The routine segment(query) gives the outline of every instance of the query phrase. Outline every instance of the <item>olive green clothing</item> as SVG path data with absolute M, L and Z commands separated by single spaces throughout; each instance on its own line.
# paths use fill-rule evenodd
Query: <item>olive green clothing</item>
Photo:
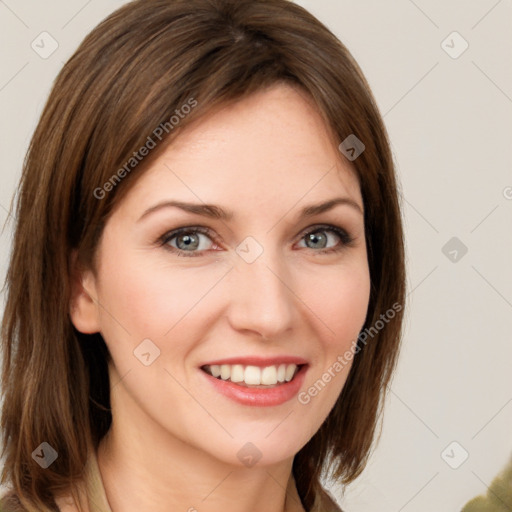
M 486 494 L 474 498 L 464 506 L 461 512 L 508 512 L 512 511 L 512 459 L 508 465 L 499 475 L 495 477 L 490 485 Z

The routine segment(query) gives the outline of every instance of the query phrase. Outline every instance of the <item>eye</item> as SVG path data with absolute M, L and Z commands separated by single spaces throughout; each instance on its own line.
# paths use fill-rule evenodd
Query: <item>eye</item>
M 355 240 L 344 230 L 336 226 L 328 225 L 319 225 L 309 229 L 302 236 L 301 240 L 305 240 L 306 247 L 312 249 L 320 249 L 314 252 L 325 253 L 336 252 L 341 250 L 346 246 L 350 246 Z M 336 243 L 329 245 L 329 236 L 325 236 L 329 233 L 333 234 L 342 242 L 337 244 Z
M 205 242 L 205 239 L 213 240 L 213 234 L 209 228 L 199 227 L 190 227 L 180 228 L 165 234 L 160 238 L 160 242 L 166 249 L 176 253 L 180 256 L 200 256 L 202 251 L 208 250 L 208 242 Z

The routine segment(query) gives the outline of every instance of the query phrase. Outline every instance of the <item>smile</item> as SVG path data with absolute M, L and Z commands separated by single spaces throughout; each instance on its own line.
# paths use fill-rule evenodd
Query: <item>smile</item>
M 268 407 L 281 405 L 293 399 L 298 393 L 303 385 L 305 376 L 310 364 L 298 364 L 289 362 L 276 364 L 263 366 L 261 361 L 254 360 L 245 362 L 254 364 L 207 364 L 200 367 L 200 373 L 206 380 L 207 385 L 217 392 L 234 402 L 247 406 Z

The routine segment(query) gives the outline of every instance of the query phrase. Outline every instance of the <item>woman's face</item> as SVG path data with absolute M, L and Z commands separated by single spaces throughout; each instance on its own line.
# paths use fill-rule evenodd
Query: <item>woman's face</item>
M 177 440 L 225 462 L 240 465 L 261 457 L 258 464 L 270 464 L 290 458 L 306 444 L 330 412 L 346 381 L 352 362 L 343 355 L 351 349 L 364 323 L 369 300 L 370 282 L 365 241 L 362 197 L 356 175 L 328 135 L 325 125 L 304 94 L 279 84 L 190 125 L 147 170 L 125 196 L 107 222 L 98 249 L 98 274 L 84 273 L 82 284 L 94 301 L 82 297 L 72 315 L 75 326 L 83 332 L 101 332 L 112 356 L 111 378 L 113 413 L 124 417 L 149 439 Z M 281 381 L 257 387 L 245 383 Z M 187 204 L 186 209 L 170 205 L 171 201 Z M 318 207 L 340 198 L 331 208 Z M 301 370 L 288 382 L 296 368 Z

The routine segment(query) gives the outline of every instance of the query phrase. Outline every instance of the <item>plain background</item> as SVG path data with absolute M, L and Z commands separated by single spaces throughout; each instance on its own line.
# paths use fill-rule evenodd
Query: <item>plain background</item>
M 298 2 L 324 22 L 351 51 L 368 79 L 388 129 L 402 189 L 403 213 L 406 230 L 409 290 L 403 350 L 386 409 L 381 440 L 362 476 L 343 493 L 336 486 L 331 489 L 348 512 L 457 512 L 471 498 L 483 492 L 512 455 L 512 274 L 510 267 L 512 260 L 512 4 L 511 0 L 451 1 L 303 0 Z M 124 0 L 54 0 L 47 2 L 0 0 L 0 150 L 1 160 L 0 221 L 3 225 L 21 172 L 23 157 L 55 76 L 86 34 Z M 45 60 L 31 48 L 45 30 L 58 42 L 58 49 Z M 10 247 L 12 224 L 1 235 L 0 263 L 3 279 Z

